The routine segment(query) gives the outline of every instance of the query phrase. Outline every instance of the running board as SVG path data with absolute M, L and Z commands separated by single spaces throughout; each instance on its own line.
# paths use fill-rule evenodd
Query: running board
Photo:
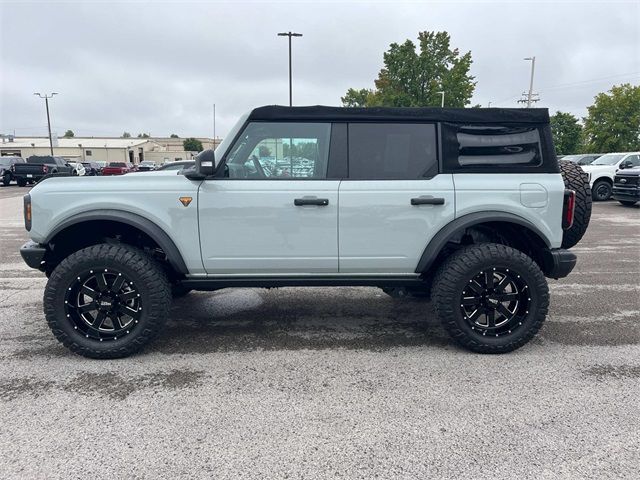
M 196 279 L 183 279 L 180 284 L 190 289 L 208 291 L 232 287 L 260 287 L 265 288 L 302 286 L 306 287 L 323 286 L 365 286 L 386 287 L 419 286 L 426 284 L 420 277 L 405 277 L 383 276 L 374 277 L 368 276 L 317 276 L 293 277 L 219 277 Z

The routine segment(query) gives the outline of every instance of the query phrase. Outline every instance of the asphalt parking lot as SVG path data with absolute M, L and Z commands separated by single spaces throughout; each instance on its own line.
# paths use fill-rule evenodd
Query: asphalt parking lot
M 640 464 L 640 210 L 609 202 L 597 204 L 585 239 L 574 250 L 580 259 L 575 271 L 566 279 L 551 282 L 552 302 L 549 317 L 538 338 L 520 350 L 504 356 L 480 356 L 453 346 L 436 320 L 431 305 L 419 300 L 393 300 L 374 288 L 246 289 L 192 294 L 174 304 L 168 329 L 144 354 L 117 361 L 95 361 L 73 355 L 57 343 L 44 322 L 41 300 L 45 277 L 22 263 L 18 250 L 27 237 L 22 225 L 22 197 L 28 189 L 13 186 L 0 189 L 0 471 L 3 478 L 470 478 L 637 478 Z

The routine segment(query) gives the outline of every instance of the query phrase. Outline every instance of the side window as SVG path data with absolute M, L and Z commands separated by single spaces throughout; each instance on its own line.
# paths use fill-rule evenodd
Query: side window
M 434 124 L 366 123 L 350 123 L 348 135 L 349 179 L 418 179 L 434 175 L 438 172 L 437 155 L 436 129 Z
M 543 148 L 540 129 L 537 125 L 460 125 L 444 124 L 443 129 L 443 153 L 446 170 L 460 172 L 503 172 L 507 173 L 525 171 L 539 171 L 539 167 L 543 164 Z
M 92 151 L 90 150 L 86 150 L 85 152 L 86 156 L 92 156 Z
M 459 146 L 458 163 L 462 166 L 492 166 L 496 167 L 518 165 L 536 166 L 541 164 L 540 139 L 537 128 L 531 127 L 510 127 L 466 126 L 460 128 L 457 135 Z
M 253 122 L 247 126 L 232 148 L 226 160 L 227 176 L 231 178 L 248 179 L 285 179 L 289 178 L 312 179 L 326 178 L 331 128 L 331 123 L 289 123 Z
M 627 157 L 626 161 L 631 161 L 634 167 L 636 166 L 640 166 L 640 155 L 629 155 L 631 156 Z

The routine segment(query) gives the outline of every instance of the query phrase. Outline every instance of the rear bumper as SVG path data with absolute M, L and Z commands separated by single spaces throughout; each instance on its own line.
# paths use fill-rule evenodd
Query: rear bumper
M 22 257 L 25 262 L 29 267 L 43 271 L 44 269 L 43 261 L 46 253 L 46 248 L 39 244 L 32 241 L 29 241 L 23 245 L 20 249 L 20 253 Z
M 577 258 L 575 254 L 565 249 L 546 249 L 543 254 L 544 272 L 545 276 L 556 279 L 565 277 L 572 271 L 576 264 Z

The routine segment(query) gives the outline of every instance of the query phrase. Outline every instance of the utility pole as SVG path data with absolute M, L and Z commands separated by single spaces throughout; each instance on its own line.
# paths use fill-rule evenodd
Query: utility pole
M 59 94 L 55 92 L 54 92 L 49 95 L 45 94 L 43 95 L 37 92 L 33 94 L 36 95 L 40 97 L 45 99 L 47 117 L 50 146 L 51 155 L 53 156 L 54 154 L 51 129 L 50 115 L 49 108 L 48 99 L 53 97 L 53 96 Z
M 524 98 L 518 101 L 518 103 L 526 103 L 526 107 L 530 108 L 532 103 L 539 101 L 539 98 L 533 98 L 538 96 L 538 94 L 533 93 L 533 86 L 535 67 L 535 63 L 536 57 L 534 56 L 532 57 L 527 57 L 523 59 L 526 61 L 531 61 L 531 68 L 530 83 L 528 93 L 523 93 Z
M 444 104 L 445 92 L 443 91 L 436 92 L 441 95 L 441 108 L 444 108 Z
M 283 32 L 276 34 L 279 36 L 287 36 L 288 38 L 289 65 L 289 106 L 292 106 L 292 37 L 302 37 L 303 35 L 299 33 L 295 33 L 290 31 L 288 32 Z
M 213 103 L 213 147 L 214 151 L 216 147 L 216 105 L 217 104 Z

